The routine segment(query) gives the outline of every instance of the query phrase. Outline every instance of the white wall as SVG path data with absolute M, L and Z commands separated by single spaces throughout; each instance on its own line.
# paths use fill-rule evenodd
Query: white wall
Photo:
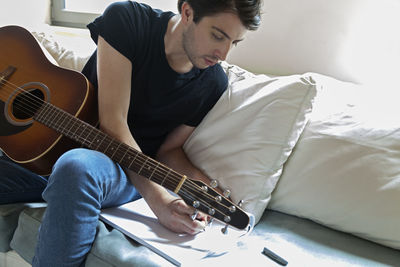
M 252 71 L 280 75 L 306 72 L 311 71 L 329 75 L 342 80 L 366 83 L 371 82 L 377 82 L 378 77 L 399 74 L 400 50 L 400 0 L 264 0 L 262 27 L 257 32 L 249 32 L 246 40 L 233 50 L 227 61 L 241 66 Z
M 46 22 L 48 23 L 49 21 L 50 0 L 0 0 L 0 27 L 8 25 L 15 24 L 29 28 L 33 28 L 41 26 Z
M 342 80 L 366 83 L 376 83 L 381 84 L 400 74 L 400 0 L 264 0 L 261 28 L 255 32 L 249 32 L 245 41 L 241 42 L 232 52 L 228 58 L 229 62 L 254 72 L 281 75 L 302 73 L 311 71 L 328 75 Z M 49 19 L 49 0 L 0 0 L 2 5 L 0 9 L 0 26 L 11 24 L 18 24 L 33 29 Z M 176 11 L 176 0 L 142 0 L 146 2 L 155 2 L 157 6 Z

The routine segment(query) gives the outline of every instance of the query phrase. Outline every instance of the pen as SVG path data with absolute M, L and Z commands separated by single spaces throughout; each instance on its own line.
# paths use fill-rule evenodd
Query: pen
M 289 263 L 288 262 L 267 248 L 265 246 L 261 254 L 263 254 L 272 260 L 279 264 L 283 266 L 285 266 Z

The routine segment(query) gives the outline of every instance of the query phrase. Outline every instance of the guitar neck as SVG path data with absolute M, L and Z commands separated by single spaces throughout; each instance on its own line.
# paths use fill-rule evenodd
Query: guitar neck
M 34 119 L 39 122 L 69 138 L 86 147 L 103 153 L 122 166 L 129 169 L 138 174 L 178 194 L 181 186 L 186 177 L 178 173 L 170 168 L 147 156 L 141 152 L 115 139 L 91 125 L 77 118 L 49 103 L 44 102 L 41 108 L 34 114 Z

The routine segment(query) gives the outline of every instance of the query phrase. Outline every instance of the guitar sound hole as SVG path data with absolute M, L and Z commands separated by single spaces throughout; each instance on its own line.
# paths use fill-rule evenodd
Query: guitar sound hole
M 12 112 L 14 117 L 21 120 L 25 120 L 31 118 L 41 106 L 43 102 L 44 98 L 44 95 L 42 91 L 38 89 L 32 89 L 19 94 L 15 97 L 15 98 L 12 104 Z

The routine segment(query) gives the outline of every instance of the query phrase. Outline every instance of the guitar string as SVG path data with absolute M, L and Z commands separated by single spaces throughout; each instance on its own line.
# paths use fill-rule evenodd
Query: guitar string
M 18 89 L 27 93 L 32 102 L 30 103 L 34 105 L 30 107 L 28 107 L 28 111 L 24 110 L 21 109 L 26 109 L 26 107 L 22 105 L 23 106 L 19 105 L 19 109 L 22 111 L 27 113 L 27 115 L 31 115 L 29 114 L 38 110 L 41 106 L 40 101 L 44 103 L 48 103 L 46 102 L 45 102 L 40 98 L 34 95 L 28 91 L 23 88 L 17 86 L 6 80 L 2 78 L 0 81 L 0 84 L 2 84 L 14 91 L 14 89 Z M 144 159 L 141 159 L 141 161 L 145 160 L 145 161 L 144 163 L 150 165 L 156 166 L 154 172 L 153 170 L 153 174 L 159 172 L 160 175 L 160 171 L 157 170 L 159 166 L 162 169 L 166 169 L 170 172 L 170 168 L 161 165 L 156 161 L 150 158 L 148 158 Z M 195 190 L 195 192 L 202 192 L 203 195 L 205 193 L 204 192 L 201 187 L 194 183 L 190 180 L 186 180 L 190 182 L 189 183 L 188 185 L 185 183 L 181 186 L 187 190 Z M 172 178 L 176 180 L 177 177 L 179 182 L 182 178 L 182 175 L 175 175 Z M 212 196 L 207 193 L 206 196 L 210 199 L 215 200 L 213 196 Z M 229 208 L 224 204 L 220 202 L 218 203 L 225 208 Z M 83 138 L 82 144 L 85 144 L 86 139 Z M 224 212 L 220 211 L 220 213 L 226 215 Z M 31 100 L 35 100 L 36 97 L 36 103 Z M 29 110 L 29 108 L 32 108 L 33 106 L 33 110 Z M 192 192 L 188 192 L 191 194 L 188 194 L 192 196 Z M 78 137 L 82 139 L 82 137 L 80 136 L 75 136 Z M 125 154 L 129 153 L 131 152 L 125 152 Z M 149 160 L 150 159 L 150 161 L 151 162 L 145 162 Z M 163 176 L 162 176 L 158 178 L 163 178 Z M 113 142 L 113 140 L 110 141 Z M 2 91 L 1 89 L 0 92 Z M 135 157 L 137 156 L 136 154 Z

